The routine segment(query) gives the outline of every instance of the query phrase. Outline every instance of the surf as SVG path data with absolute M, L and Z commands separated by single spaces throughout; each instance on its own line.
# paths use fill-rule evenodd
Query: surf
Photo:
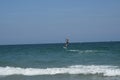
M 95 75 L 110 76 L 120 76 L 120 68 L 117 66 L 101 65 L 75 65 L 71 66 L 58 68 L 57 67 L 51 68 L 45 68 L 47 69 L 39 68 L 28 68 L 12 67 L 9 66 L 5 67 L 0 67 L 0 76 L 4 76 L 17 75 L 31 76 L 42 75 L 50 75 L 65 74 L 75 74 L 90 75 L 88 74 Z
M 100 50 L 86 50 L 74 49 L 66 49 L 66 51 L 70 52 L 83 53 L 101 53 L 106 52 L 108 51 Z

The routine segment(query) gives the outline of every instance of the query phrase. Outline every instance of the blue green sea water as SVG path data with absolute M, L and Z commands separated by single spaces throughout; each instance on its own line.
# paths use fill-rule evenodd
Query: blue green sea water
M 0 45 L 0 80 L 120 80 L 120 42 L 90 42 L 88 43 L 70 43 L 70 44 L 67 49 L 65 49 L 63 48 L 64 44 L 63 43 L 51 44 L 36 44 L 16 45 Z

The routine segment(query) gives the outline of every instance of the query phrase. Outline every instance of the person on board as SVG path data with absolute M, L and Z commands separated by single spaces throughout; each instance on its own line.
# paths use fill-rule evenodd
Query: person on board
M 69 39 L 66 39 L 65 47 L 68 47 L 69 43 Z

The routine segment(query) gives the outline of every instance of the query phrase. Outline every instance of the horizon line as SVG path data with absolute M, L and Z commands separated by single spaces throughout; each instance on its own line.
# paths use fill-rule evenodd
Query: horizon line
M 42 45 L 47 44 L 64 44 L 64 42 L 60 42 L 56 43 L 49 42 L 47 43 L 24 43 L 12 44 L 0 44 L 0 46 L 7 46 L 11 45 L 9 46 L 20 45 L 37 45 L 44 44 Z M 70 44 L 77 43 L 98 43 L 111 42 L 120 42 L 120 41 L 88 41 L 84 42 L 70 42 Z

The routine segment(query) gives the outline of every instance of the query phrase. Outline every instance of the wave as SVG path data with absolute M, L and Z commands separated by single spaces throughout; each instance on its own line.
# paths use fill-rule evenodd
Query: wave
M 68 50 L 66 51 L 75 52 L 79 52 L 81 50 Z
M 76 50 L 72 49 L 70 50 L 66 50 L 70 52 L 74 52 L 85 53 L 94 53 L 98 52 L 102 52 L 104 51 L 96 50 Z
M 75 65 L 73 66 L 66 67 L 60 68 L 48 68 L 44 69 L 40 68 L 28 68 L 12 67 L 8 67 L 10 66 L 4 67 L 0 67 L 0 75 L 2 76 L 17 75 L 33 76 L 38 75 L 49 75 L 64 74 L 77 74 L 90 75 L 88 74 L 96 75 L 100 75 L 98 74 L 105 76 L 120 76 L 120 68 L 118 66 L 114 66 L 100 65 Z

